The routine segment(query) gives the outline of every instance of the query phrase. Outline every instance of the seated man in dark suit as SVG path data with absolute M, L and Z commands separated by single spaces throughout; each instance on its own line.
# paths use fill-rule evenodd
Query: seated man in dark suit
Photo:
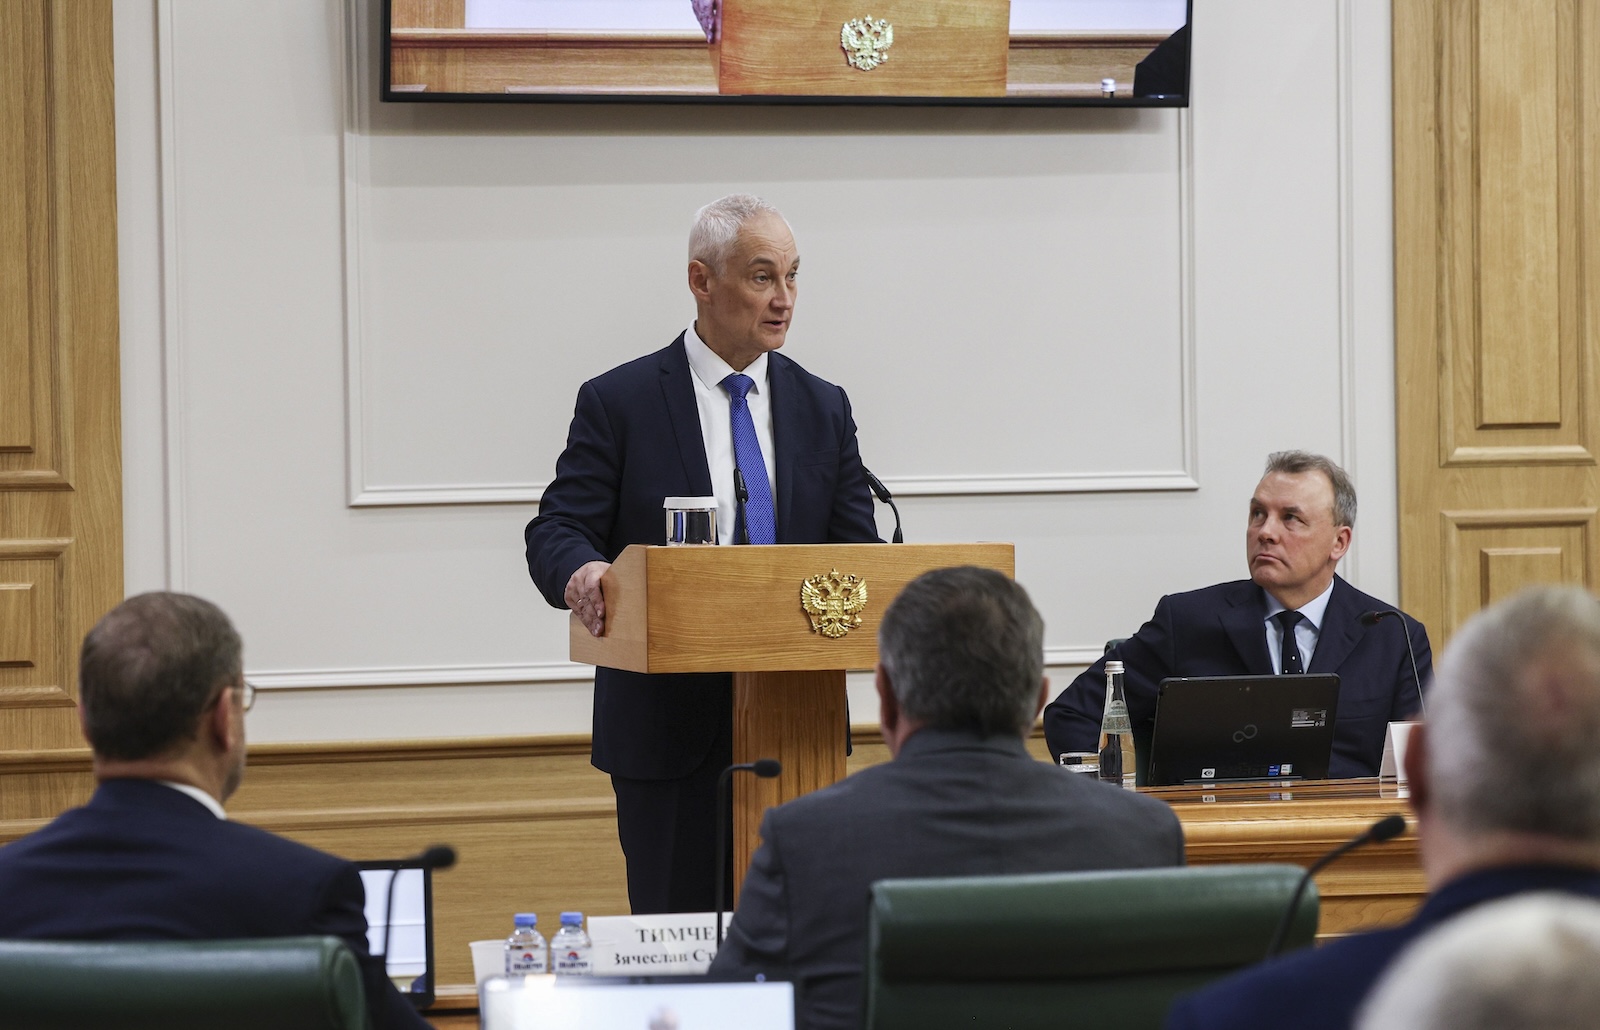
M 1137 742 L 1143 748 L 1150 741 L 1159 684 L 1164 678 L 1302 672 L 1339 674 L 1340 689 L 1329 778 L 1374 776 L 1378 773 L 1388 722 L 1407 719 L 1418 709 L 1422 688 L 1432 669 L 1426 629 L 1416 620 L 1397 614 L 1364 626 L 1364 613 L 1393 611 L 1392 606 L 1357 590 L 1335 574 L 1336 565 L 1349 549 L 1356 512 L 1356 494 L 1347 474 L 1328 458 L 1299 451 L 1274 452 L 1251 500 L 1246 542 L 1250 578 L 1161 598 L 1150 621 L 1091 666 L 1045 709 L 1045 733 L 1052 753 L 1096 750 L 1104 701 L 1106 659 L 1123 661 L 1128 708 Z M 1407 632 L 1416 656 L 1415 674 L 1407 648 Z
M 254 692 L 242 679 L 241 640 L 224 613 L 203 599 L 181 594 L 151 593 L 128 599 L 101 619 L 84 640 L 80 669 L 80 719 L 93 753 L 97 789 L 86 806 L 67 811 L 46 827 L 0 849 L 0 940 L 169 940 L 331 935 L 345 940 L 361 964 L 368 1006 L 374 1028 L 423 1028 L 428 1026 L 388 981 L 381 960 L 368 955 L 363 885 L 353 864 L 258 829 L 228 821 L 221 806 L 242 781 L 246 758 L 244 718 Z
M 930 572 L 910 583 L 885 612 L 879 631 L 880 658 L 876 673 L 882 731 L 894 760 L 768 811 L 729 932 L 711 967 L 713 973 L 793 975 L 802 990 L 801 1026 L 813 1030 L 859 1026 L 869 887 L 877 879 L 1001 874 L 1182 865 L 1183 832 L 1171 810 L 1160 802 L 1033 759 L 1023 744 L 1047 695 L 1043 667 L 1043 623 L 1021 586 L 991 570 L 956 568 Z
M 1350 1027 L 1365 996 L 1399 952 L 1422 933 L 1483 902 L 1526 892 L 1552 892 L 1600 898 L 1600 669 L 1600 601 L 1578 587 L 1548 587 L 1531 590 L 1474 617 L 1451 642 L 1430 695 L 1427 722 L 1413 731 L 1405 756 L 1422 866 L 1431 894 L 1415 916 L 1400 927 L 1351 936 L 1254 967 L 1177 1002 L 1168 1017 L 1169 1030 L 1280 1028 L 1327 1030 Z

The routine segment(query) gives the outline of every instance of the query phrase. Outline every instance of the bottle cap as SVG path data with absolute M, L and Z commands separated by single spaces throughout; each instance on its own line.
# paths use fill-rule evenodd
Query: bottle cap
M 582 925 L 584 917 L 582 912 L 563 912 L 560 916 L 560 921 L 562 926 L 575 925 Z
M 1118 660 L 1109 660 L 1105 662 L 1104 669 L 1106 673 L 1117 673 L 1119 674 L 1124 672 L 1124 666 L 1122 662 Z
M 514 926 L 520 927 L 525 926 L 533 927 L 537 924 L 537 913 L 518 913 L 514 915 Z

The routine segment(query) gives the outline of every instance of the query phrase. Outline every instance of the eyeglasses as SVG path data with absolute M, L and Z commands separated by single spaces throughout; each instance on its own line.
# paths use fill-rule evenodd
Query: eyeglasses
M 238 689 L 239 697 L 242 711 L 247 712 L 252 708 L 256 697 L 256 687 L 247 681 L 241 680 L 241 685 L 236 688 L 226 687 L 219 691 L 207 705 L 204 711 L 209 711 L 218 704 L 229 689 Z

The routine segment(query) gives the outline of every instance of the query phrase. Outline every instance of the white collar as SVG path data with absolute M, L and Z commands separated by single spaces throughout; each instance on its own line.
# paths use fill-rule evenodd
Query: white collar
M 1331 579 L 1328 587 L 1319 595 L 1299 608 L 1299 612 L 1315 631 L 1320 632 L 1321 627 L 1335 582 Z M 1270 621 L 1278 613 L 1288 609 L 1269 592 L 1264 590 L 1267 603 L 1266 621 Z
M 201 789 L 189 784 L 165 780 L 154 781 L 188 796 L 205 806 L 210 811 L 219 819 L 226 820 L 227 816 L 221 804 L 212 795 Z
M 703 385 L 709 388 L 719 387 L 723 380 L 729 375 L 735 374 L 735 370 L 701 339 L 693 324 L 684 333 L 686 354 L 692 370 Z M 754 381 L 753 390 L 758 393 L 766 392 L 768 381 L 768 353 L 764 352 L 741 372 Z

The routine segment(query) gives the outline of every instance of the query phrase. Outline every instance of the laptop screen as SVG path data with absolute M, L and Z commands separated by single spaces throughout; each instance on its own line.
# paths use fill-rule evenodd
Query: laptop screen
M 365 891 L 365 914 L 368 927 L 368 945 L 371 955 L 386 955 L 386 971 L 399 991 L 419 1008 L 429 1006 L 434 998 L 434 968 L 431 893 L 431 870 L 399 861 L 368 861 L 357 863 Z M 393 880 L 393 916 L 386 907 Z M 384 951 L 386 925 L 389 929 L 388 950 Z

